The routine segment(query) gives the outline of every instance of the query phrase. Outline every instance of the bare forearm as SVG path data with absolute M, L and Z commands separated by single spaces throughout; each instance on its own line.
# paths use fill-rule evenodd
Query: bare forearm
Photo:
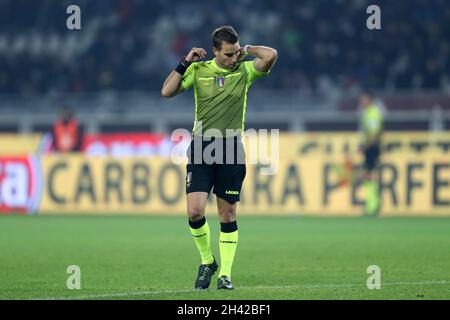
M 248 54 L 256 57 L 254 64 L 255 67 L 258 71 L 265 72 L 269 71 L 274 64 L 277 59 L 278 54 L 276 50 L 272 48 L 264 46 L 248 46 L 247 51 Z
M 171 72 L 164 82 L 161 92 L 162 96 L 169 98 L 175 96 L 183 91 L 181 84 L 183 80 L 183 76 L 191 63 L 202 59 L 207 55 L 206 51 L 202 48 L 197 48 L 193 47 L 183 61 L 182 60 L 175 70 Z
M 276 50 L 272 48 L 264 46 L 249 46 L 247 50 L 248 54 L 254 56 L 263 60 L 269 60 L 275 57 L 277 54 Z
M 182 77 L 181 74 L 175 71 L 172 71 L 166 79 L 163 85 L 161 92 L 162 96 L 169 98 L 174 96 L 180 92 L 181 88 Z

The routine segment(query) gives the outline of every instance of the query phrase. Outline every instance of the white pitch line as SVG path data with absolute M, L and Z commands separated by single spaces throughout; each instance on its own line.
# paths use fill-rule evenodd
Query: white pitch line
M 167 294 L 190 293 L 197 293 L 204 292 L 201 290 L 185 289 L 183 290 L 172 290 L 150 291 L 127 292 L 117 293 L 110 293 L 78 296 L 74 297 L 53 297 L 37 298 L 32 300 L 55 300 L 88 299 L 103 298 L 122 297 L 146 295 Z M 284 289 L 305 288 L 305 289 L 324 288 L 357 287 L 365 287 L 364 284 L 304 284 L 306 285 L 268 286 L 261 286 L 241 287 L 237 288 L 238 291 L 243 290 L 279 289 Z M 407 281 L 395 282 L 381 283 L 381 286 L 412 285 L 410 286 L 419 285 L 427 285 L 438 284 L 445 285 L 450 284 L 450 280 L 427 280 L 429 281 L 406 282 Z

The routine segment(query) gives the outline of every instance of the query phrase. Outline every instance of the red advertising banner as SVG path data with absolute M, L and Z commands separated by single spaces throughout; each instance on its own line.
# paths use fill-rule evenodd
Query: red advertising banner
M 139 156 L 161 156 L 166 157 L 170 156 L 171 150 L 176 144 L 176 142 L 171 141 L 170 136 L 164 134 L 146 133 L 119 133 L 115 134 L 89 134 L 84 137 L 84 141 L 82 149 L 83 152 L 89 155 L 95 155 L 120 157 Z
M 38 210 L 42 189 L 42 180 L 40 177 L 40 166 L 36 157 L 32 156 L 15 156 L 11 157 L 0 157 L 0 213 L 33 213 Z

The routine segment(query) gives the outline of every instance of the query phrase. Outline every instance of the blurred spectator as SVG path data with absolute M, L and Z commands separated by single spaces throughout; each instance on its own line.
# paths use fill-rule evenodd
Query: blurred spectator
M 60 116 L 55 122 L 53 128 L 53 149 L 57 152 L 77 152 L 81 151 L 82 144 L 83 140 L 83 130 L 75 117 L 71 108 L 65 105 L 62 109 Z
M 279 0 L 275 2 L 236 0 L 232 2 L 188 2 L 181 0 L 122 0 L 92 1 L 84 0 L 60 1 L 48 0 L 36 1 L 0 0 L 0 93 L 17 93 L 22 95 L 43 94 L 58 92 L 86 93 L 106 90 L 129 91 L 159 91 L 165 75 L 192 46 L 204 47 L 212 58 L 210 38 L 205 31 L 211 31 L 219 25 L 227 24 L 234 25 L 241 36 L 241 43 L 265 43 L 279 49 L 279 58 L 273 75 L 262 81 L 258 86 L 269 89 L 320 90 L 320 83 L 327 82 L 338 88 L 351 90 L 367 87 L 375 89 L 441 89 L 450 72 L 450 7 L 447 0 L 378 1 L 382 14 L 382 29 L 374 31 L 366 29 L 366 8 L 373 3 L 368 0 L 349 1 L 339 0 Z M 70 31 L 65 27 L 66 7 L 70 4 L 79 4 L 82 14 L 82 30 Z

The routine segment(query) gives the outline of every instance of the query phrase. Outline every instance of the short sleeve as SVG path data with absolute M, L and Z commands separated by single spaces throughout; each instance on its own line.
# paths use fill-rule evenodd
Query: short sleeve
M 189 89 L 193 86 L 194 82 L 194 77 L 195 69 L 194 71 L 195 63 L 192 63 L 188 68 L 182 78 L 181 86 L 184 92 L 185 91 Z
M 371 133 L 377 132 L 381 130 L 382 122 L 382 116 L 380 110 L 376 107 L 375 106 L 369 113 L 366 126 Z
M 250 60 L 252 61 L 248 61 L 244 62 L 246 70 L 247 70 L 248 80 L 250 85 L 256 80 L 270 73 L 270 71 L 266 72 L 261 72 L 255 69 L 254 64 L 254 60 Z

